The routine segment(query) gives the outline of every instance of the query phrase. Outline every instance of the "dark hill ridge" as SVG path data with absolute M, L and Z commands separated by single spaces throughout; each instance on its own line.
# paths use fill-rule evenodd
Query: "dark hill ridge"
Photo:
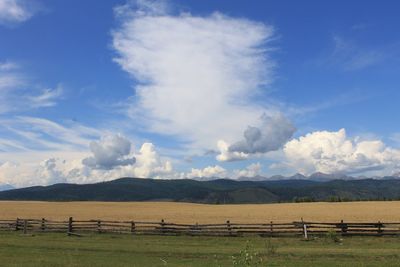
M 0 192 L 0 200 L 31 200 L 54 201 L 153 201 L 157 200 L 204 203 L 263 203 L 317 201 L 381 200 L 400 199 L 400 179 L 387 179 L 336 180 L 321 182 L 306 180 L 246 181 L 238 181 L 226 179 L 220 179 L 208 181 L 199 181 L 187 179 L 173 180 L 164 180 L 133 178 L 123 178 L 107 182 L 92 184 L 57 184 L 49 186 L 37 186 Z

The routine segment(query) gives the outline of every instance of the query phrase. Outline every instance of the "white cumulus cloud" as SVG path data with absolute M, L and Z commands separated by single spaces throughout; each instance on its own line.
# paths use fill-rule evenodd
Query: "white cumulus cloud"
M 220 161 L 233 161 L 244 160 L 248 158 L 250 156 L 249 155 L 243 152 L 237 152 L 235 151 L 233 152 L 229 150 L 230 145 L 226 142 L 223 140 L 219 140 L 217 143 L 217 148 L 218 146 L 219 153 L 216 157 L 217 160 Z
M 144 143 L 141 147 L 138 153 L 135 154 L 136 160 L 137 160 L 136 164 L 132 170 L 131 174 L 136 177 L 143 178 L 174 178 L 175 176 L 172 165 L 171 161 L 162 159 L 156 150 L 154 145 L 151 143 Z
M 229 152 L 242 152 L 247 154 L 264 153 L 277 150 L 281 148 L 293 135 L 296 130 L 290 121 L 282 115 L 280 114 L 273 116 L 263 116 L 262 126 L 260 128 L 251 126 L 248 126 L 244 133 L 244 140 L 233 143 L 229 148 Z
M 383 174 L 389 174 L 396 170 L 400 169 L 400 150 L 386 146 L 381 140 L 360 140 L 359 138 L 351 139 L 347 137 L 345 129 L 342 129 L 336 132 L 322 131 L 314 132 L 288 142 L 285 146 L 283 150 L 288 162 L 286 163 L 301 173 L 308 174 L 315 172 L 332 173 L 344 173 L 351 174 L 364 173 L 370 171 L 376 171 Z
M 260 162 L 251 164 L 244 169 L 240 170 L 234 170 L 234 176 L 235 178 L 244 177 L 254 177 L 261 174 L 262 165 L 259 163 Z
M 54 158 L 51 158 L 35 163 L 15 163 L 8 161 L 0 165 L 0 183 L 9 184 L 15 187 L 23 187 L 37 185 L 46 185 L 50 184 L 66 182 L 68 181 L 67 177 L 64 172 L 64 167 L 65 161 L 58 159 Z
M 93 154 L 93 156 L 84 159 L 83 164 L 91 168 L 110 169 L 117 166 L 121 166 L 134 164 L 136 160 L 131 154 L 131 142 L 126 138 L 121 135 L 115 135 L 111 136 L 109 135 L 104 137 L 99 141 L 92 141 L 90 144 L 90 149 Z
M 243 160 L 248 158 L 252 155 L 266 153 L 279 150 L 293 135 L 296 129 L 288 119 L 281 114 L 269 115 L 263 114 L 259 127 L 249 126 L 244 132 L 244 139 L 236 142 L 231 145 L 223 140 L 218 140 L 217 146 L 220 154 L 215 157 L 219 161 L 230 161 Z
M 222 167 L 218 165 L 214 165 L 216 166 L 210 166 L 206 167 L 203 169 L 192 168 L 190 173 L 186 174 L 186 177 L 189 178 L 204 178 L 202 177 L 208 178 L 215 177 L 222 178 L 226 177 L 228 173 L 227 170 Z

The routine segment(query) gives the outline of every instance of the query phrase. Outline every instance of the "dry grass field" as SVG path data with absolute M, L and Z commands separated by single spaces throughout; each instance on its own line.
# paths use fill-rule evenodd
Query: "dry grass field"
M 303 217 L 307 221 L 338 221 L 342 219 L 346 221 L 379 221 L 387 222 L 400 221 L 400 201 L 382 202 L 308 203 L 265 204 L 231 205 L 210 205 L 186 203 L 158 202 L 45 202 L 23 201 L 0 201 L 0 219 L 27 218 L 42 218 L 58 220 L 64 220 L 71 216 L 77 219 L 93 219 L 158 221 L 164 219 L 171 222 L 192 223 L 221 223 L 226 221 L 246 223 L 271 221 L 278 222 L 299 220 Z

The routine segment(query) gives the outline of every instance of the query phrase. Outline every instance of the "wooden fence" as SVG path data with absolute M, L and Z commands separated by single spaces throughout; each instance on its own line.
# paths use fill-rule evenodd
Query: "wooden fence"
M 309 222 L 303 221 L 283 223 L 273 223 L 275 222 L 245 224 L 226 221 L 226 223 L 216 224 L 183 224 L 166 222 L 162 220 L 158 222 L 128 221 L 85 220 L 75 220 L 71 217 L 67 220 L 63 221 L 59 221 L 43 219 L 28 219 L 0 220 L 0 231 L 20 231 L 24 233 L 35 232 L 63 232 L 72 235 L 86 232 L 105 233 L 147 234 L 158 235 L 170 235 L 235 236 L 251 235 L 270 236 L 302 236 L 307 238 L 311 235 L 321 235 L 329 233 L 336 233 L 345 236 L 359 235 L 366 236 L 400 235 L 400 223 L 390 222 L 392 223 L 374 222 L 370 223 L 360 222 Z

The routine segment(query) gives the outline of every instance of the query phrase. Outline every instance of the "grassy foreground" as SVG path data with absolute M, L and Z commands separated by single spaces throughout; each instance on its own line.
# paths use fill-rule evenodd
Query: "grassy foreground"
M 0 233 L 0 266 L 7 266 L 151 266 L 297 266 L 399 266 L 400 258 L 400 239 L 392 237 L 357 237 L 347 238 L 335 243 L 332 237 L 322 237 L 306 241 L 296 238 L 276 238 L 246 237 L 235 238 L 223 237 L 146 236 L 112 235 L 86 235 L 82 237 L 69 237 L 64 234 L 47 234 L 23 235 L 19 233 Z

